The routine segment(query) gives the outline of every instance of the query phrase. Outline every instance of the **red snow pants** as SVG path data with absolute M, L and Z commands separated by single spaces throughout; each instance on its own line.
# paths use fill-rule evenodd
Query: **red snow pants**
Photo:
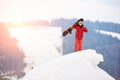
M 74 52 L 81 51 L 82 49 L 82 40 L 80 39 L 75 39 L 74 46 Z

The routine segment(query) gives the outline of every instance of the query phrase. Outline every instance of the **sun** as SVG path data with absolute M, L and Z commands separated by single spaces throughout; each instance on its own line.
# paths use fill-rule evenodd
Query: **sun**
M 20 24 L 25 21 L 24 20 L 24 19 L 20 17 L 15 17 L 11 19 L 11 22 L 15 24 Z
M 9 26 L 10 27 L 19 27 L 24 26 L 24 22 L 25 23 L 23 18 L 18 17 L 16 18 L 17 17 L 13 18 L 9 21 L 8 20 Z
M 29 13 L 23 13 L 23 11 L 16 11 L 9 13 L 9 15 L 5 18 L 6 20 L 4 21 L 12 24 L 14 25 L 12 26 L 18 26 L 22 24 L 29 19 L 28 18 L 26 15 Z
M 25 17 L 23 16 L 14 16 L 16 15 L 12 16 L 11 17 L 9 21 L 10 22 L 16 24 L 20 24 L 24 22 L 25 21 Z

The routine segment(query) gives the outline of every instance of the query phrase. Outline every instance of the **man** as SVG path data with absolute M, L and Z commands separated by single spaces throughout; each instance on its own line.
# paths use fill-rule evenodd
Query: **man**
M 82 41 L 84 32 L 88 32 L 87 28 L 85 27 L 84 27 L 83 23 L 84 19 L 82 18 L 78 20 L 78 21 L 65 31 L 63 32 L 63 36 L 64 36 L 68 33 L 72 33 L 70 32 L 74 29 L 76 29 L 76 32 L 74 46 L 74 52 L 79 51 L 83 50 L 82 49 Z M 67 33 L 66 34 L 66 32 L 67 32 Z

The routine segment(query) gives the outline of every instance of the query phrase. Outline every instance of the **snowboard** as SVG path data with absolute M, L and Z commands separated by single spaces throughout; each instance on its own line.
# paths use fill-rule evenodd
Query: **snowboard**
M 68 33 L 72 34 L 71 33 L 73 29 L 70 27 L 67 29 L 62 33 L 63 37 L 65 37 Z

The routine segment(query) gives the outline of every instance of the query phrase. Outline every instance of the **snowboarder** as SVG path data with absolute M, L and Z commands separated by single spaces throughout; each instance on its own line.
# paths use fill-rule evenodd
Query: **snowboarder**
M 76 29 L 76 32 L 74 46 L 74 52 L 79 51 L 83 50 L 82 49 L 82 44 L 83 34 L 84 32 L 88 32 L 88 29 L 85 27 L 84 27 L 83 23 L 84 19 L 82 18 L 81 17 L 78 21 L 66 30 L 63 32 L 63 36 L 66 36 L 69 32 L 71 35 L 71 31 L 74 29 Z

